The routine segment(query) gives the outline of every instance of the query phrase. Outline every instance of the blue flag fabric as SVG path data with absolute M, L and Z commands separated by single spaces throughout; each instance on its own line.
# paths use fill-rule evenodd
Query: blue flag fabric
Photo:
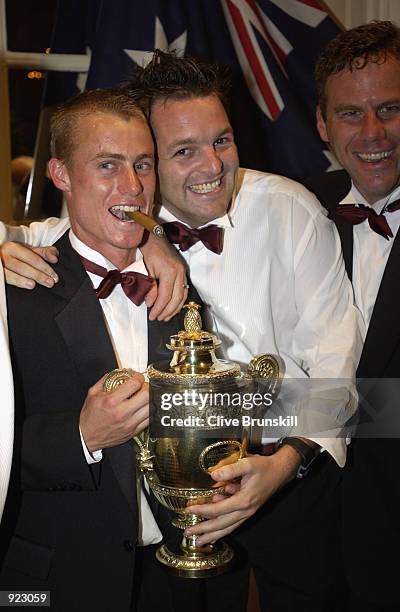
M 90 55 L 95 39 L 97 19 L 101 5 L 101 0 L 59 0 L 51 43 L 51 53 L 58 53 L 84 55 Z M 73 72 L 62 72 L 52 71 L 47 74 L 42 106 L 52 106 L 63 102 L 70 97 L 86 88 L 86 75 Z
M 327 42 L 340 31 L 318 0 L 149 0 L 139 2 L 135 0 L 98 0 L 94 13 L 96 22 L 91 32 L 91 62 L 86 88 L 114 86 L 127 79 L 134 64 L 144 65 L 152 49 L 173 50 L 229 65 L 232 69 L 233 83 L 231 117 L 242 166 L 281 174 L 300 179 L 327 169 L 331 163 L 315 128 L 315 112 L 316 100 L 313 83 L 313 69 L 317 55 Z M 75 1 L 60 0 L 60 6 L 65 2 L 71 8 Z

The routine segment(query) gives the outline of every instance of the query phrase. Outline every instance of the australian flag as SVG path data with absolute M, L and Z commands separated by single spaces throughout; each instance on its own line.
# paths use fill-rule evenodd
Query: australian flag
M 91 15 L 90 44 L 87 48 L 91 58 L 86 88 L 115 86 L 128 78 L 134 64 L 145 65 L 153 49 L 172 50 L 231 66 L 233 80 L 231 117 L 242 166 L 286 175 L 299 180 L 329 168 L 333 161 L 320 140 L 315 127 L 316 99 L 313 82 L 313 69 L 317 55 L 330 39 L 340 31 L 319 0 L 144 0 L 88 0 L 85 15 Z M 60 8 L 66 3 L 70 12 L 76 1 L 82 12 L 83 0 L 59 0 Z

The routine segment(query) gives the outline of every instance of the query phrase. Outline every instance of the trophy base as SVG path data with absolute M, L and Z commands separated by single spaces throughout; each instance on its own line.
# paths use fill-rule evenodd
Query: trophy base
M 185 547 L 181 546 L 179 552 L 173 552 L 164 544 L 159 547 L 156 552 L 156 558 L 166 569 L 169 573 L 177 577 L 192 578 L 204 578 L 213 577 L 222 574 L 228 570 L 233 558 L 234 554 L 231 548 L 223 542 L 218 542 L 213 545 L 198 548 L 195 552 L 188 548 L 185 552 Z

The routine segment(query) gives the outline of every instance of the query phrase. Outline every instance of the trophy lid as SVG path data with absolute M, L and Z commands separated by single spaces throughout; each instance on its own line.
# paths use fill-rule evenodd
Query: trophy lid
M 149 366 L 148 371 L 149 378 L 166 378 L 174 382 L 192 379 L 201 382 L 206 380 L 240 376 L 240 368 L 238 364 L 219 359 L 215 355 L 215 349 L 221 345 L 221 341 L 213 334 L 202 329 L 202 320 L 199 312 L 200 306 L 194 302 L 190 302 L 183 307 L 187 309 L 184 319 L 184 329 L 170 337 L 170 342 L 165 346 L 174 352 L 170 364 L 161 362 Z

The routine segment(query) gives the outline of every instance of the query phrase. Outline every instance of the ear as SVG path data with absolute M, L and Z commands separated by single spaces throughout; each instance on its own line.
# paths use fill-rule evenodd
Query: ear
M 70 192 L 70 180 L 68 172 L 64 162 L 62 160 L 55 158 L 51 158 L 48 163 L 48 171 L 51 178 L 55 186 L 59 189 L 64 192 Z
M 316 123 L 318 131 L 320 136 L 323 141 L 328 143 L 329 142 L 329 138 L 327 132 L 325 120 L 324 120 L 320 106 L 318 104 L 316 111 Z

